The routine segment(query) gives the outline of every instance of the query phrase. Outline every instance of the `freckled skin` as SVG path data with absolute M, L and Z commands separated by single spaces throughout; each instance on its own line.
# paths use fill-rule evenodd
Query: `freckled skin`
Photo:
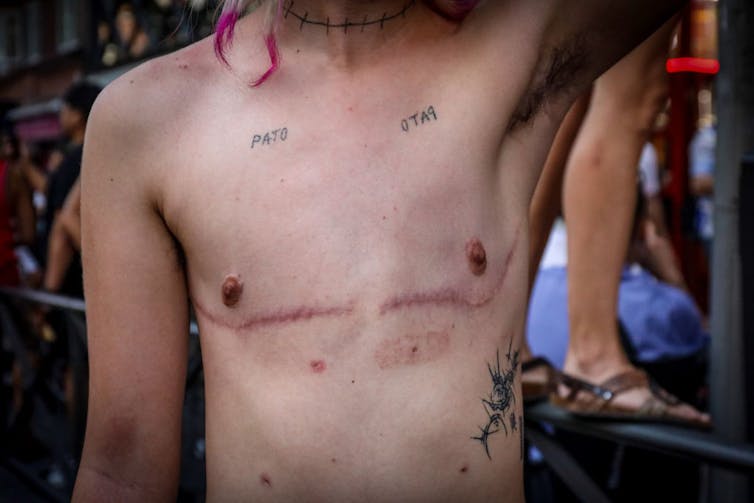
M 243 284 L 238 277 L 229 274 L 225 279 L 222 285 L 222 294 L 223 302 L 226 306 L 231 307 L 235 306 L 239 302 L 243 289 Z
M 485 273 L 487 265 L 486 252 L 483 245 L 479 239 L 473 238 L 466 244 L 466 254 L 468 259 L 471 272 L 475 275 L 479 276 Z

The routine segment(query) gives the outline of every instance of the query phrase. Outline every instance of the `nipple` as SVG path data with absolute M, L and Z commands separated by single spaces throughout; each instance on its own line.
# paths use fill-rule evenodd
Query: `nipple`
M 222 294 L 223 302 L 226 306 L 231 307 L 235 306 L 238 302 L 241 296 L 243 289 L 243 284 L 237 276 L 233 275 L 228 275 L 225 279 L 222 285 Z
M 466 254 L 468 259 L 471 272 L 475 275 L 480 276 L 485 272 L 487 264 L 486 253 L 483 245 L 479 239 L 473 238 L 466 244 Z

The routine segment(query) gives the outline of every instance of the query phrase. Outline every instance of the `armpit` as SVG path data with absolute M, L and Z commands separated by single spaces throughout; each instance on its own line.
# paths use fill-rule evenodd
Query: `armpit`
M 560 45 L 547 49 L 545 56 L 541 59 L 528 90 L 514 112 L 508 126 L 509 132 L 529 123 L 545 109 L 548 103 L 559 97 L 572 88 L 577 81 L 579 73 L 585 70 L 588 60 L 585 40 L 585 36 L 576 36 Z

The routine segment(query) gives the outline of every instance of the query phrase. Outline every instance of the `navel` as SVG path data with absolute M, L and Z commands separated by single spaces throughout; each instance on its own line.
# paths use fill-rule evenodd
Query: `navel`
M 243 284 L 237 276 L 233 275 L 228 275 L 223 282 L 222 287 L 222 296 L 223 302 L 226 306 L 231 307 L 235 306 L 239 301 L 243 291 Z
M 485 273 L 487 265 L 486 252 L 483 245 L 479 239 L 473 238 L 466 243 L 466 253 L 470 269 L 473 274 L 479 276 Z

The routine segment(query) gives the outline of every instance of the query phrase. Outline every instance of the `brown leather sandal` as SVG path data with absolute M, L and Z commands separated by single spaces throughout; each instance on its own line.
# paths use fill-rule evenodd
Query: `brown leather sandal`
M 711 422 L 700 419 L 688 419 L 672 414 L 671 408 L 680 405 L 681 401 L 661 388 L 642 370 L 632 369 L 610 378 L 598 385 L 561 373 L 559 375 L 559 388 L 568 390 L 568 394 L 562 395 L 558 389 L 550 395 L 550 402 L 579 417 L 590 419 L 618 421 L 630 421 L 664 423 L 706 429 L 711 428 Z M 639 408 L 633 409 L 614 404 L 614 399 L 622 393 L 638 388 L 647 388 L 651 394 Z

